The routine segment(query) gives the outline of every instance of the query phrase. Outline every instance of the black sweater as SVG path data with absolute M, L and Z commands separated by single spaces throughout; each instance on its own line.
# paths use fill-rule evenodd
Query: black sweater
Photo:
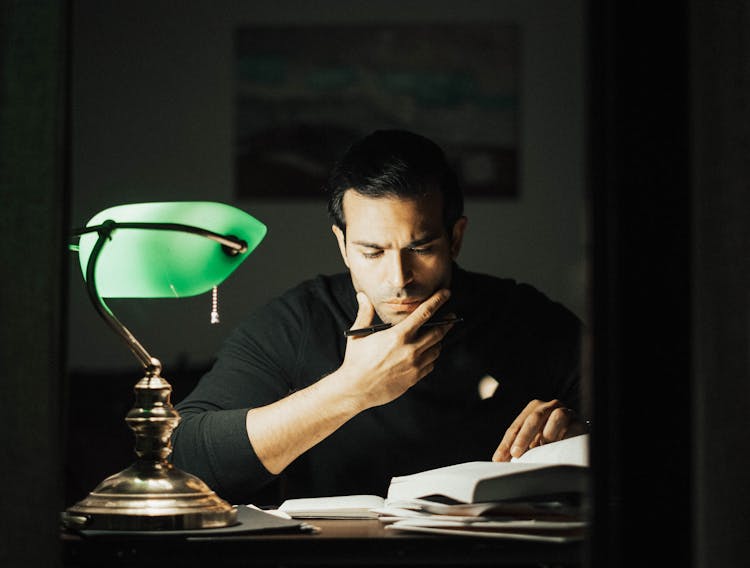
M 529 401 L 559 399 L 573 409 L 579 410 L 580 322 L 572 313 L 528 285 L 454 268 L 451 298 L 442 311 L 452 312 L 465 319 L 449 332 L 434 370 L 398 399 L 359 414 L 292 463 L 285 471 L 282 498 L 369 493 L 384 496 L 391 477 L 459 462 L 490 459 L 508 426 Z M 177 466 L 200 477 L 220 495 L 233 503 L 254 502 L 258 491 L 275 477 L 263 467 L 248 440 L 244 419 L 248 409 L 272 403 L 319 380 L 339 367 L 345 352 L 344 331 L 352 325 L 358 306 L 348 273 L 307 280 L 251 315 L 228 337 L 212 369 L 177 407 L 182 419 L 173 437 L 173 461 Z M 493 397 L 482 400 L 478 393 L 478 381 L 488 374 L 500 383 Z

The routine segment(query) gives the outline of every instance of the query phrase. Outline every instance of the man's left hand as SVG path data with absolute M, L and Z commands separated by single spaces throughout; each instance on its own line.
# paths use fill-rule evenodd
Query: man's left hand
M 518 458 L 529 449 L 547 443 L 558 441 L 564 438 L 584 433 L 585 427 L 574 411 L 563 406 L 561 402 L 557 400 L 547 401 L 531 400 L 506 431 L 504 436 L 493 456 L 491 461 L 508 461 L 513 457 Z

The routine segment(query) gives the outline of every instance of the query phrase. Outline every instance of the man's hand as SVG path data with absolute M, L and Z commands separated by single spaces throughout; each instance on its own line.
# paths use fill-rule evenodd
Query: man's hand
M 250 409 L 246 416 L 246 428 L 249 440 L 257 456 L 269 472 L 277 474 L 284 470 L 293 460 L 338 429 L 341 425 L 366 408 L 384 404 L 398 397 L 431 371 L 440 351 L 440 342 L 451 326 L 447 325 L 419 331 L 420 326 L 432 317 L 449 296 L 448 290 L 440 290 L 420 305 L 406 318 L 389 329 L 363 337 L 349 337 L 344 362 L 337 370 L 309 386 L 271 404 Z M 353 328 L 369 326 L 375 311 L 365 294 L 358 294 L 359 309 Z
M 584 433 L 586 427 L 577 419 L 575 411 L 564 407 L 558 400 L 547 401 L 533 400 L 523 410 L 507 430 L 501 442 L 492 457 L 492 461 L 509 461 L 512 457 L 519 458 L 527 449 L 548 443 L 558 441 L 564 438 Z
M 431 371 L 440 353 L 440 343 L 453 325 L 438 326 L 420 331 L 419 328 L 431 318 L 450 295 L 449 290 L 444 289 L 436 292 L 403 320 L 389 329 L 361 337 L 350 337 L 347 341 L 346 353 L 341 369 L 354 382 L 352 386 L 366 408 L 385 404 L 397 398 Z M 359 307 L 352 329 L 370 326 L 375 310 L 366 295 L 360 292 L 357 296 Z

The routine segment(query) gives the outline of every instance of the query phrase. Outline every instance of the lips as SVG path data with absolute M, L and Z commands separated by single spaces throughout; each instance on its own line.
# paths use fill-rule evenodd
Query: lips
M 385 301 L 384 304 L 393 310 L 398 311 L 412 311 L 418 307 L 423 301 L 422 299 L 411 299 L 397 299 Z

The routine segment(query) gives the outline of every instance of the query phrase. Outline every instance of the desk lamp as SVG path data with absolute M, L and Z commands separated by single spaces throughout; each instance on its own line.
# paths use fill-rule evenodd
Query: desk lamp
M 103 298 L 173 298 L 194 296 L 213 289 L 227 278 L 262 240 L 266 233 L 266 226 L 245 212 L 225 204 L 210 202 L 163 202 L 121 205 L 104 210 L 91 218 L 86 227 L 74 230 L 73 235 L 80 237 L 78 245 L 79 258 L 89 297 L 100 316 L 124 341 L 143 367 L 145 375 L 135 386 L 135 404 L 124 420 L 134 432 L 136 460 L 130 467 L 105 479 L 85 498 L 66 510 L 61 517 L 66 527 L 111 530 L 171 530 L 222 527 L 236 523 L 236 509 L 216 495 L 202 480 L 173 466 L 167 459 L 171 451 L 170 435 L 179 421 L 179 415 L 170 402 L 171 386 L 161 375 L 161 362 L 151 356 L 104 302 Z

